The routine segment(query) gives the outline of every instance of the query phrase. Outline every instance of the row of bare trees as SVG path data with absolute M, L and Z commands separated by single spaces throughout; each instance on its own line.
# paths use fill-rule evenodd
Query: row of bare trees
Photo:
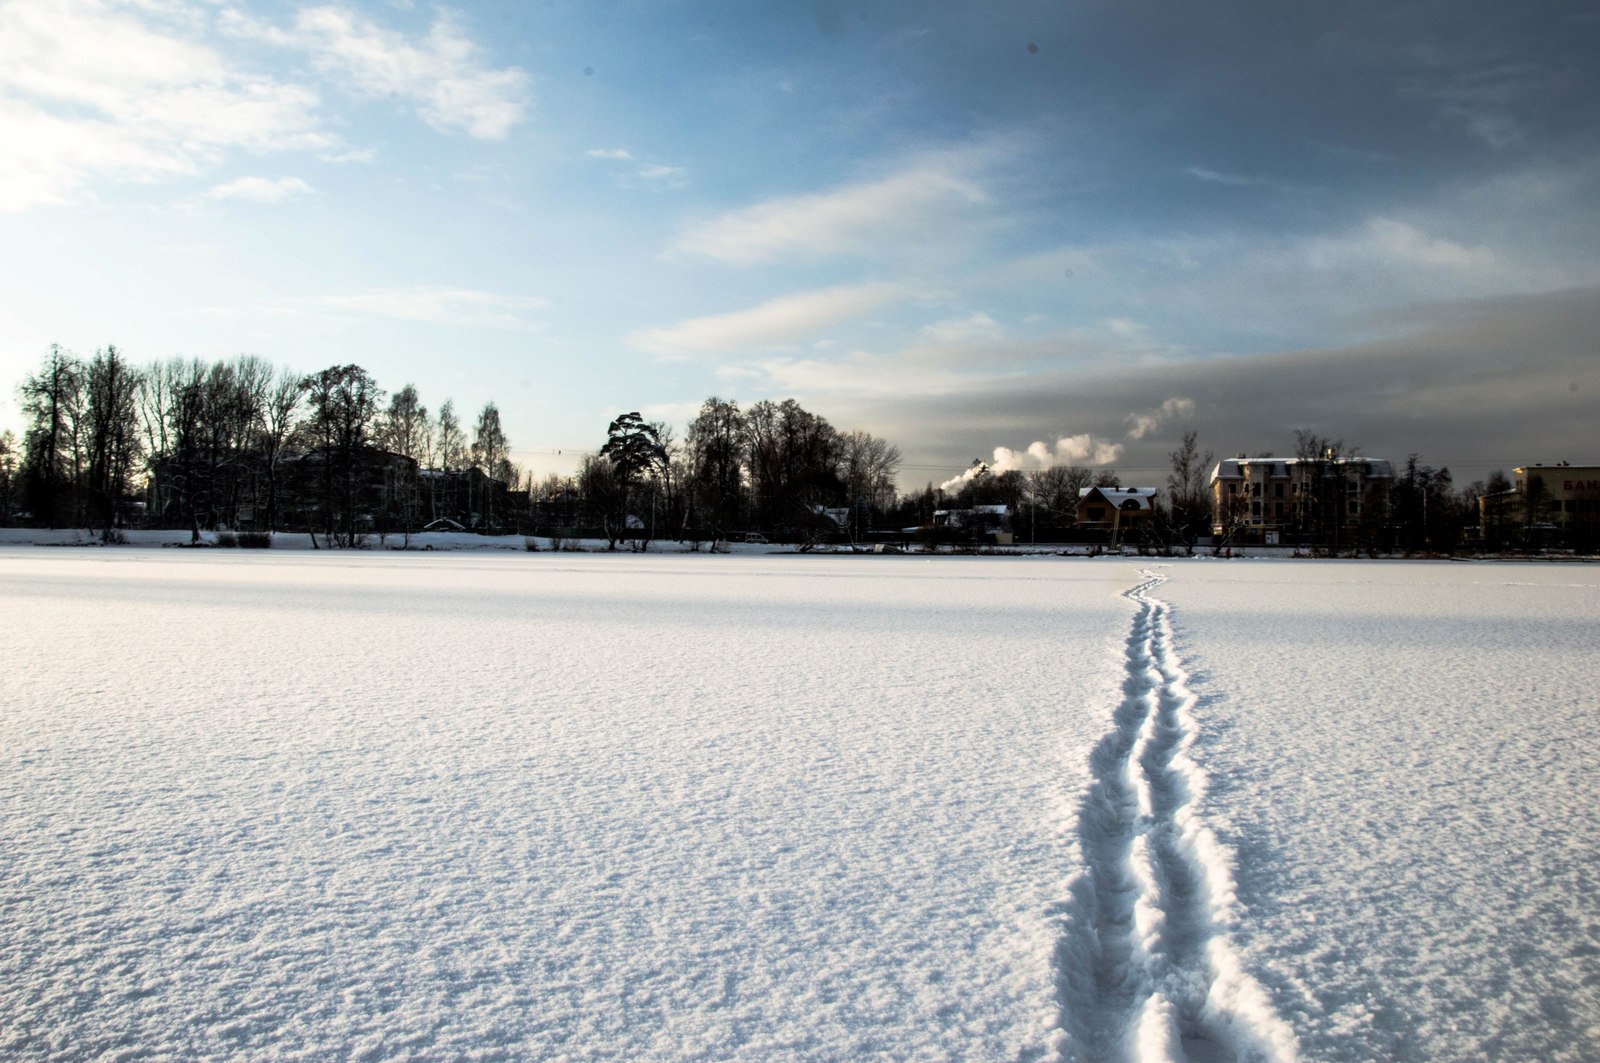
M 190 528 L 197 539 L 202 529 L 305 527 L 332 545 L 350 545 L 368 530 L 408 533 L 420 522 L 443 517 L 468 525 L 495 522 L 495 507 L 518 474 L 509 459 L 510 445 L 492 401 L 480 413 L 470 439 L 448 400 L 433 418 L 411 384 L 388 396 L 362 367 L 345 364 L 302 376 L 250 355 L 216 361 L 176 358 L 136 367 L 112 346 L 84 359 L 55 345 L 17 388 L 27 423 L 22 441 L 0 435 L 0 521 L 21 514 L 41 526 L 91 526 L 110 536 L 119 525 L 136 521 Z

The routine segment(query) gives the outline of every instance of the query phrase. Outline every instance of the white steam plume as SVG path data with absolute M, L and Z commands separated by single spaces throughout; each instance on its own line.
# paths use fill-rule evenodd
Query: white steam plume
M 1059 437 L 1053 446 L 1043 441 L 1035 441 L 1022 450 L 1002 446 L 994 448 L 992 460 L 987 465 L 975 464 L 959 475 L 940 485 L 941 490 L 952 492 L 983 473 L 999 474 L 1015 470 L 1041 469 L 1059 465 L 1074 465 L 1107 466 L 1117 461 L 1124 449 L 1123 444 L 1098 441 L 1089 433 Z
M 1125 420 L 1128 425 L 1128 438 L 1135 440 L 1143 439 L 1158 429 L 1168 421 L 1177 418 L 1187 418 L 1193 415 L 1195 408 L 1194 400 L 1183 397 L 1173 397 L 1166 400 L 1156 409 L 1140 413 L 1130 413 Z

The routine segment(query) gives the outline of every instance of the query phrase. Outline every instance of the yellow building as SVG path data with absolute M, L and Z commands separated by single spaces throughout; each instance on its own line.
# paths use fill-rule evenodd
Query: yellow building
M 1480 501 L 1480 512 L 1485 538 L 1502 537 L 1512 528 L 1521 533 L 1521 537 L 1585 547 L 1593 547 L 1600 533 L 1600 466 L 1576 466 L 1563 462 L 1551 465 L 1533 464 L 1515 468 L 1513 472 L 1513 491 L 1503 496 L 1484 496 Z M 1488 526 L 1498 521 L 1498 528 Z

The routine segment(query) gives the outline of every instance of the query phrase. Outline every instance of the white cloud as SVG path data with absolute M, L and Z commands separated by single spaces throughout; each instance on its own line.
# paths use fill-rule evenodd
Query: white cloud
M 718 375 L 760 381 L 759 389 L 768 393 L 802 396 L 823 396 L 858 404 L 865 401 L 875 403 L 968 394 L 976 382 L 969 372 L 920 357 L 915 351 L 886 356 L 864 351 L 853 351 L 835 359 L 775 357 L 747 365 L 718 368 Z
M 988 196 L 978 185 L 947 168 L 926 164 L 883 179 L 851 185 L 827 193 L 779 198 L 719 215 L 681 234 L 676 246 L 681 252 L 731 263 L 759 263 L 796 255 L 809 256 L 868 252 L 887 242 L 909 240 L 948 220 L 951 213 L 988 203 Z
M 376 290 L 355 295 L 329 296 L 296 306 L 349 312 L 421 323 L 508 329 L 528 329 L 541 327 L 539 323 L 529 319 L 528 315 L 547 306 L 547 301 L 539 298 L 439 286 L 422 286 L 413 288 Z
M 1157 409 L 1143 412 L 1129 414 L 1125 421 L 1129 425 L 1128 438 L 1134 440 L 1142 440 L 1172 420 L 1192 417 L 1195 409 L 1195 404 L 1192 399 L 1181 397 L 1167 398 Z
M 0 210 L 70 200 L 84 183 L 100 175 L 139 183 L 197 174 L 236 150 L 254 153 L 330 148 L 337 140 L 322 129 L 316 114 L 320 99 L 312 89 L 243 70 L 191 35 L 193 19 L 161 20 L 159 12 L 144 16 L 104 0 L 60 0 L 54 3 L 16 3 L 0 6 L 0 165 Z
M 320 158 L 325 162 L 337 164 L 353 163 L 368 164 L 375 161 L 378 153 L 372 148 L 356 149 L 352 148 L 324 153 Z
M 945 319 L 922 327 L 918 335 L 925 341 L 938 344 L 963 344 L 998 339 L 1004 335 L 1004 327 L 987 313 L 975 312 L 965 317 Z
M 527 110 L 528 77 L 516 68 L 490 68 L 448 15 L 441 15 L 419 40 L 385 28 L 343 7 L 326 5 L 301 9 L 287 30 L 269 26 L 207 0 L 56 0 L 0 3 L 0 178 L 0 209 L 19 210 L 36 204 L 68 202 L 95 178 L 145 183 L 202 174 L 238 152 L 260 155 L 288 151 L 315 151 L 330 161 L 370 161 L 371 151 L 351 151 L 323 123 L 324 100 L 315 86 L 260 72 L 245 55 L 221 50 L 229 39 L 262 42 L 306 52 L 314 70 L 361 94 L 410 100 L 430 126 L 483 138 L 503 138 Z
M 648 422 L 664 422 L 670 425 L 679 425 L 688 423 L 698 416 L 702 403 L 698 401 L 684 401 L 686 402 L 648 404 L 641 407 L 641 415 Z
M 629 339 L 636 348 L 662 355 L 685 355 L 759 349 L 811 338 L 816 332 L 844 321 L 859 318 L 909 297 L 909 292 L 898 284 L 876 283 L 828 288 L 777 298 L 745 310 L 690 319 L 676 324 L 637 331 Z
M 613 160 L 630 161 L 635 157 L 625 149 L 590 149 L 585 153 L 588 157 Z
M 1313 268 L 1332 269 L 1362 266 L 1379 266 L 1403 269 L 1418 268 L 1466 272 L 1498 269 L 1502 264 L 1498 256 L 1487 248 L 1468 246 L 1454 241 L 1433 236 L 1410 224 L 1378 216 L 1353 233 L 1311 241 L 1307 249 L 1307 257 Z
M 207 192 L 207 198 L 221 200 L 237 200 L 267 204 L 279 204 L 297 196 L 312 194 L 314 190 L 307 182 L 297 177 L 287 177 L 276 179 L 257 177 L 244 177 L 214 187 Z
M 528 101 L 529 77 L 517 67 L 495 69 L 484 65 L 477 46 L 461 32 L 448 12 L 440 13 L 425 39 L 415 41 L 396 31 L 389 30 L 347 8 L 329 5 L 301 9 L 289 30 L 275 29 L 236 15 L 228 20 L 234 33 L 309 52 L 314 68 L 373 98 L 393 97 L 414 102 L 426 123 L 443 132 L 461 131 L 480 139 L 502 139 L 524 118 Z

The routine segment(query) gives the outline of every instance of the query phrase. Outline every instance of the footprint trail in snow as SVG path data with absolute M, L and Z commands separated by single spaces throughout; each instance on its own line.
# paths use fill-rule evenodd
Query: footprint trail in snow
M 1084 866 L 1069 886 L 1064 933 L 1055 958 L 1058 1015 L 1054 1055 L 1060 1060 L 1289 1063 L 1297 1057 L 1294 1034 L 1273 1010 L 1264 988 L 1242 968 L 1227 931 L 1237 917 L 1229 855 L 1201 819 L 1206 777 L 1187 753 L 1196 736 L 1195 699 L 1174 648 L 1169 605 L 1150 593 L 1167 578 L 1147 571 L 1145 580 L 1125 593 L 1138 607 L 1127 639 L 1121 700 L 1111 728 L 1091 752 L 1091 780 L 1078 808 L 1076 830 Z

